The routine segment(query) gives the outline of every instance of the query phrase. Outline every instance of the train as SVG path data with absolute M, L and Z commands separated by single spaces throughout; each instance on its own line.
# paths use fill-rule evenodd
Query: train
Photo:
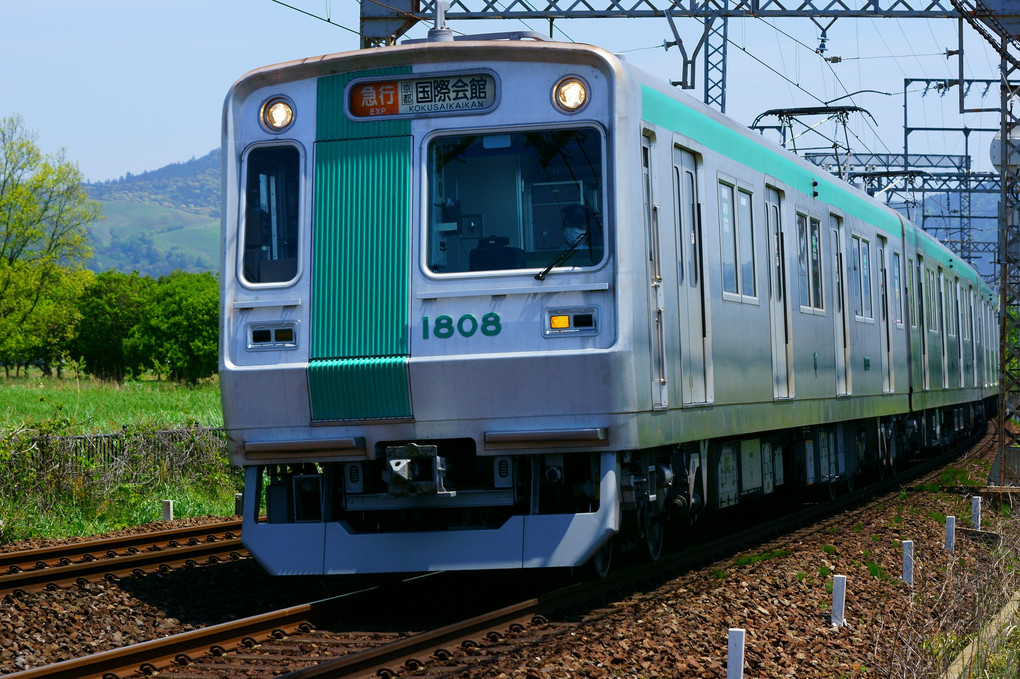
M 658 558 L 665 539 L 709 515 L 774 495 L 843 493 L 862 475 L 885 475 L 918 450 L 948 445 L 982 426 L 997 404 L 999 365 L 996 298 L 974 269 L 896 211 L 604 49 L 522 33 L 455 38 L 437 28 L 424 40 L 305 59 L 253 70 L 233 84 L 224 103 L 220 385 L 231 462 L 245 469 L 242 542 L 268 573 L 283 575 L 422 572 L 440 570 L 610 567 L 615 544 Z

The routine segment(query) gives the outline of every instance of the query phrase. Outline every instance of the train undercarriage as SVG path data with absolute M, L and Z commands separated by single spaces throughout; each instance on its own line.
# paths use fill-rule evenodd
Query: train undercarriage
M 343 548 L 330 544 L 330 531 L 308 533 L 310 541 L 322 540 L 323 572 L 358 572 L 364 570 L 427 570 L 440 567 L 486 568 L 593 565 L 598 573 L 608 569 L 611 544 L 642 548 L 652 560 L 661 554 L 666 533 L 674 527 L 696 524 L 703 516 L 782 492 L 812 493 L 822 498 L 852 489 L 858 476 L 885 477 L 921 450 L 949 446 L 984 425 L 992 404 L 980 403 L 943 407 L 915 413 L 763 433 L 758 436 L 697 441 L 639 451 L 528 454 L 477 456 L 472 439 L 385 442 L 371 461 L 279 464 L 249 468 L 245 532 L 252 518 L 264 512 L 266 527 L 332 525 L 332 532 L 355 545 L 359 540 L 411 545 L 432 542 L 434 551 L 449 543 L 451 563 L 408 556 L 389 564 L 362 564 L 349 554 L 331 569 L 330 551 Z M 512 542 L 516 523 L 521 525 L 522 557 L 487 554 L 484 548 L 470 547 L 472 536 L 504 533 Z M 544 531 L 543 544 L 553 558 L 528 556 L 527 540 Z M 588 527 L 570 525 L 574 517 L 589 517 Z M 306 572 L 320 572 L 313 562 Z

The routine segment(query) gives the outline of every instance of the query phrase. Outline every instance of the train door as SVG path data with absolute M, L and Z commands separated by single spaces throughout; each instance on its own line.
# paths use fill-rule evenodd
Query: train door
M 676 230 L 678 277 L 678 294 L 681 341 L 681 390 L 683 404 L 707 403 L 710 399 L 708 384 L 708 351 L 705 289 L 703 281 L 703 260 L 700 203 L 698 199 L 696 158 L 692 153 L 678 147 L 673 148 L 673 179 L 677 213 Z
M 918 324 L 921 343 L 922 389 L 926 391 L 930 389 L 930 374 L 928 350 L 929 344 L 928 334 L 929 330 L 928 316 L 931 312 L 928 294 L 929 281 L 927 277 L 927 270 L 923 264 L 923 258 L 919 253 L 917 261 L 916 275 L 918 290 L 918 307 L 919 315 Z
M 957 343 L 957 369 L 959 376 L 959 388 L 964 387 L 966 382 L 966 367 L 964 361 L 964 353 L 965 349 L 964 342 L 969 333 L 965 332 L 966 323 L 963 314 L 965 306 L 961 301 L 961 297 L 963 292 L 959 278 L 955 278 L 953 283 L 954 303 L 954 321 L 956 329 Z
M 844 252 L 842 230 L 842 221 L 837 215 L 830 215 L 830 221 L 833 264 L 833 307 L 835 351 L 836 395 L 845 395 L 850 393 L 847 356 L 848 336 L 845 302 Z
M 771 187 L 766 187 L 766 197 L 765 201 L 768 255 L 770 264 L 769 269 L 769 294 L 773 367 L 774 394 L 775 398 L 789 398 L 792 394 L 792 360 L 786 267 L 785 243 L 781 221 L 781 198 L 779 192 Z
M 883 381 L 883 392 L 891 392 L 893 388 L 891 369 L 892 369 L 892 351 L 888 269 L 886 260 L 887 254 L 887 239 L 878 235 L 879 290 L 880 294 L 879 307 L 879 317 L 881 341 L 881 354 Z
M 936 318 L 941 322 L 940 333 L 942 380 L 942 388 L 947 389 L 949 385 L 948 345 L 947 328 L 950 319 L 949 310 L 949 305 L 950 301 L 947 292 L 947 283 L 943 269 L 939 266 L 936 292 L 938 307 L 938 314 Z
M 972 387 L 976 387 L 981 386 L 978 380 L 978 335 L 977 327 L 975 323 L 975 306 L 974 301 L 975 297 L 973 287 L 969 287 L 967 294 L 967 308 L 966 312 L 967 316 L 966 321 L 970 342 L 971 384 Z
M 653 140 L 648 136 L 643 136 L 641 152 L 643 198 L 649 256 L 650 302 L 653 316 L 651 358 L 651 401 L 653 409 L 664 409 L 668 407 L 668 395 L 666 374 L 664 323 L 664 295 L 659 248 L 659 230 L 658 207 L 656 203 L 654 190 L 655 180 L 652 156 Z

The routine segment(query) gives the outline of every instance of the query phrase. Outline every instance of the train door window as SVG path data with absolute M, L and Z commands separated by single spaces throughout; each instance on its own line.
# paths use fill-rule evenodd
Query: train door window
M 820 229 L 820 221 L 797 212 L 798 260 L 798 278 L 800 293 L 800 304 L 803 310 L 824 311 L 821 263 L 822 259 Z
M 681 237 L 678 243 L 677 261 L 678 281 L 678 285 L 683 285 L 685 272 L 684 259 L 684 253 L 686 249 L 684 244 L 683 235 L 691 226 L 684 205 L 685 200 L 682 188 L 681 172 L 681 168 L 674 165 L 673 169 L 674 181 L 674 202 L 677 212 L 678 233 Z
M 973 335 L 972 326 L 973 328 L 973 305 L 974 295 L 973 288 L 968 288 L 965 297 L 966 302 L 965 313 L 962 332 L 964 340 L 970 340 Z
M 780 204 L 780 194 L 775 188 L 766 187 L 766 222 L 767 236 L 772 242 L 772 260 L 769 265 L 774 269 L 769 278 L 770 286 L 773 279 L 778 283 L 774 286 L 774 293 L 777 301 L 781 303 L 784 299 L 785 285 L 785 278 L 783 264 L 783 249 Z
M 564 267 L 592 267 L 603 261 L 605 236 L 603 194 L 603 139 L 596 128 L 562 128 L 558 129 L 436 136 L 428 142 L 427 237 L 426 265 L 435 274 L 545 268 L 553 264 Z
M 898 327 L 903 327 L 902 302 L 901 273 L 901 257 L 899 253 L 893 251 L 891 266 L 891 280 L 890 284 L 892 291 L 891 300 L 891 309 L 892 319 Z
M 851 281 L 854 294 L 854 306 L 855 316 L 860 320 L 874 320 L 873 309 L 871 278 L 870 245 L 869 241 L 858 236 L 854 235 L 851 240 Z
M 685 246 L 685 250 L 688 254 L 688 264 L 686 268 L 690 286 L 695 287 L 700 284 L 700 243 L 701 239 L 698 224 L 694 221 L 697 213 L 697 193 L 694 172 L 685 166 L 683 176 L 684 195 L 687 199 L 684 205 L 684 223 L 687 224 L 690 232 L 689 247 Z
M 242 277 L 250 283 L 280 283 L 295 279 L 298 267 L 300 183 L 300 154 L 297 147 L 289 146 L 259 146 L 248 153 L 245 195 L 244 231 L 242 241 Z
M 740 282 L 741 294 L 745 297 L 755 298 L 757 294 L 756 283 L 756 269 L 752 205 L 752 195 L 749 191 L 737 190 L 737 206 L 738 250 L 740 257 Z

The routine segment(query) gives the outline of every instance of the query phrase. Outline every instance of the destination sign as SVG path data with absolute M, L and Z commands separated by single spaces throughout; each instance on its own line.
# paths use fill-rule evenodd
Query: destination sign
M 403 115 L 472 113 L 483 111 L 494 106 L 496 99 L 496 85 L 494 76 L 484 73 L 450 76 L 433 76 L 409 79 L 355 82 L 349 90 L 348 106 L 351 116 L 364 118 Z

